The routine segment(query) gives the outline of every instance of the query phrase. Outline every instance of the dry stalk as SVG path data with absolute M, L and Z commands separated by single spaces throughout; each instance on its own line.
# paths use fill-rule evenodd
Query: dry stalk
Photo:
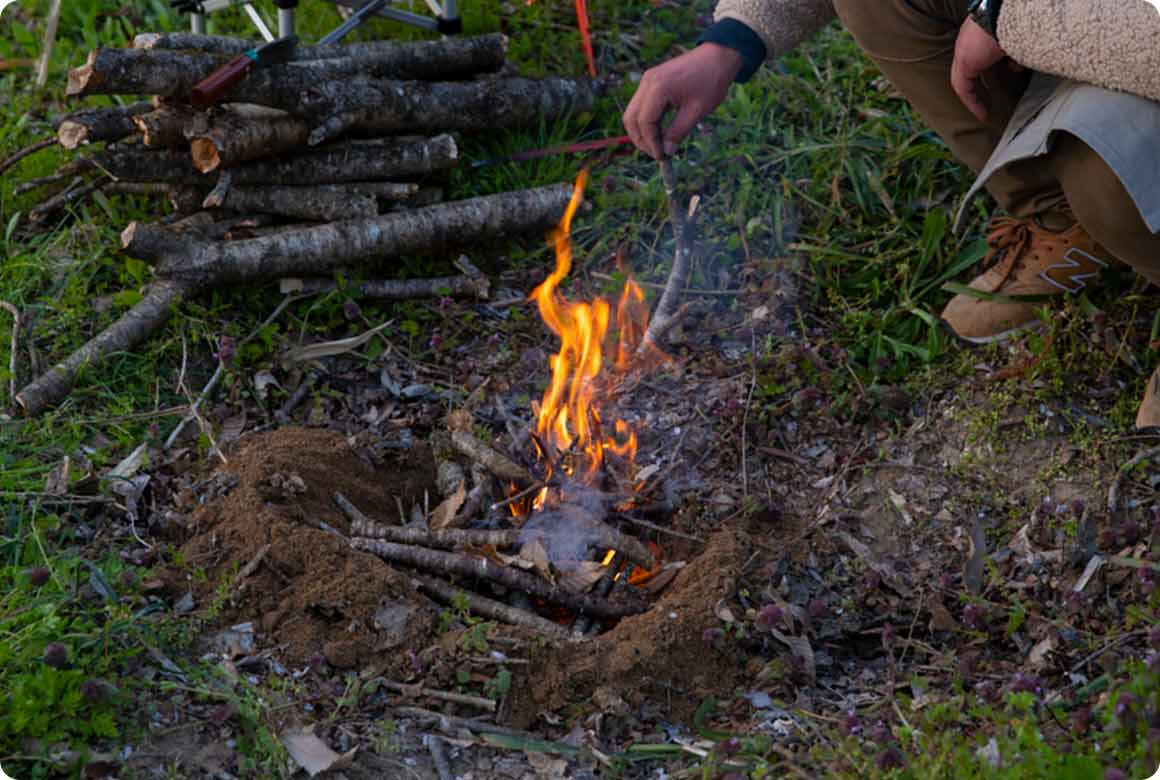
M 380 680 L 382 686 L 386 688 L 414 698 L 424 697 L 476 707 L 494 713 L 497 709 L 497 702 L 493 699 L 427 688 L 417 685 L 412 685 L 386 680 Z
M 21 321 L 20 311 L 14 304 L 0 300 L 0 307 L 7 311 L 13 318 L 13 322 L 10 341 L 9 368 L 9 400 L 14 402 L 17 392 L 17 358 L 19 342 L 19 333 Z

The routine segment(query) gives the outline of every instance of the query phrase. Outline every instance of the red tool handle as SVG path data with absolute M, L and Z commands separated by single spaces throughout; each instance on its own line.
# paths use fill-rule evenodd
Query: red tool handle
M 247 54 L 242 54 L 216 70 L 192 88 L 190 96 L 191 102 L 196 108 L 207 108 L 219 102 L 255 65 L 255 60 Z

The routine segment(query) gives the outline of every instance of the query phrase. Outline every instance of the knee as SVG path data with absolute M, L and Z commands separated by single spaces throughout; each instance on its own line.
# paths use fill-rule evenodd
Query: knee
M 1058 180 L 1074 216 L 1091 236 L 1120 259 L 1152 279 L 1160 277 L 1160 240 L 1147 225 L 1134 201 L 1115 172 L 1098 153 L 1078 137 L 1068 133 L 1059 133 L 1054 136 L 1050 158 L 1051 169 Z

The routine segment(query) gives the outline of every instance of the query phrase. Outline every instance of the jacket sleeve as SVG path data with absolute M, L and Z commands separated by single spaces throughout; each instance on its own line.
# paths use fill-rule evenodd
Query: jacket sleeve
M 1148 0 L 1004 0 L 999 18 L 998 39 L 1005 52 L 1015 61 L 1031 69 L 1160 101 L 1160 11 Z
M 725 20 L 734 20 L 753 30 L 763 42 L 767 59 L 777 59 L 819 30 L 836 16 L 832 0 L 719 0 L 714 17 L 719 24 Z

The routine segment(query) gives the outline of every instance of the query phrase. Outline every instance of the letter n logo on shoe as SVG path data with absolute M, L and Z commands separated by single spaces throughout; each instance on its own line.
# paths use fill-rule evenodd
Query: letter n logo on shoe
M 1102 269 L 1107 267 L 1106 263 L 1088 252 L 1073 247 L 1065 253 L 1063 259 L 1040 272 L 1040 278 L 1052 285 L 1068 293 L 1077 293 L 1085 287 L 1087 280 L 1098 277 Z

